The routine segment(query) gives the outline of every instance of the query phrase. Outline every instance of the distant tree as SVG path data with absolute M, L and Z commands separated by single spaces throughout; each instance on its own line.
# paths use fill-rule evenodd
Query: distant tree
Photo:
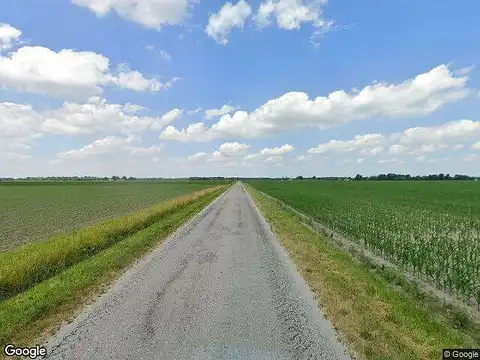
M 294 179 L 298 180 L 302 180 L 305 178 L 302 176 L 298 176 Z
M 357 174 L 354 179 L 358 181 L 363 180 L 363 176 L 359 174 Z
M 114 181 L 116 181 L 120 179 L 118 176 L 112 176 L 111 180 L 112 179 Z
M 122 180 L 127 180 L 127 178 L 128 177 L 124 176 L 123 175 Z

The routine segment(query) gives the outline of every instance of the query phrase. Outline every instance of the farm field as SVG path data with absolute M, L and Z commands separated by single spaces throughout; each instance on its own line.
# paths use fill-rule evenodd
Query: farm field
M 425 275 L 441 289 L 452 292 L 464 300 L 473 301 L 480 305 L 480 182 L 448 181 L 396 181 L 382 182 L 354 181 L 350 182 L 305 180 L 301 181 L 259 181 L 249 181 L 252 186 L 282 201 L 371 250 L 381 256 L 414 273 Z
M 28 182 L 0 183 L 0 251 L 7 250 L 24 243 L 43 239 L 57 234 L 66 232 L 104 220 L 118 217 L 161 202 L 168 199 L 206 188 L 221 183 L 213 181 L 188 181 L 154 181 L 96 182 Z

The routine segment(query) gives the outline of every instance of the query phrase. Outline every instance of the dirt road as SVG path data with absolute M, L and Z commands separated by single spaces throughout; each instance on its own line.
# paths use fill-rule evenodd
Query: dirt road
M 184 226 L 159 248 L 133 267 L 106 293 L 72 323 L 62 328 L 47 346 L 49 359 L 87 360 L 168 359 L 276 359 L 348 359 L 344 346 L 339 343 L 329 322 L 324 319 L 313 297 L 283 249 L 276 240 L 241 184 L 237 183 L 208 207 L 195 219 Z

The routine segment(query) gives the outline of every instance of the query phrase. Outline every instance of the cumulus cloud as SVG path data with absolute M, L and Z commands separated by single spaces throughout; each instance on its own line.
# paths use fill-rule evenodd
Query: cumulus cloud
M 198 152 L 188 157 L 188 160 L 193 161 L 201 160 L 202 159 L 206 159 L 208 156 L 209 155 L 205 152 Z
M 401 133 L 395 134 L 391 137 L 401 144 L 407 145 L 419 143 L 436 145 L 459 140 L 466 140 L 470 139 L 474 136 L 480 135 L 480 122 L 471 120 L 464 119 L 462 120 L 448 122 L 439 126 L 427 127 L 415 127 L 407 129 Z
M 204 123 L 199 122 L 191 124 L 186 128 L 180 129 L 182 130 L 177 130 L 174 126 L 170 126 L 166 127 L 160 135 L 159 139 L 170 140 L 174 140 L 183 142 L 198 141 L 209 141 L 213 139 L 212 134 L 208 130 Z
M 27 105 L 5 102 L 0 104 L 0 149 L 11 148 L 28 149 L 35 140 L 41 136 L 39 129 L 42 121 L 42 117 L 39 113 L 35 111 L 31 105 Z
M 476 142 L 476 143 L 472 145 L 472 149 L 479 150 L 480 150 L 480 141 Z
M 99 97 L 91 97 L 86 103 L 66 102 L 60 108 L 48 111 L 42 114 L 43 119 L 41 127 L 41 131 L 65 135 L 77 135 L 97 133 L 118 133 L 129 134 L 141 132 L 150 129 L 162 129 L 181 115 L 182 111 L 178 109 L 174 109 L 161 117 L 141 116 L 134 115 L 135 112 L 145 109 L 141 106 L 129 103 L 125 105 L 115 104 L 109 104 L 106 100 Z
M 8 24 L 2 23 L 0 23 L 0 51 L 4 51 L 10 49 L 13 45 L 14 43 L 19 41 L 22 34 L 21 30 L 18 29 Z
M 250 148 L 250 145 L 244 143 L 234 142 L 227 142 L 220 145 L 219 149 L 211 153 L 201 152 L 194 154 L 188 157 L 188 160 L 193 161 L 202 161 L 218 163 L 228 163 L 232 165 L 250 166 L 253 161 L 259 164 L 263 163 L 276 165 L 274 164 L 283 163 L 284 157 L 282 156 L 294 150 L 293 146 L 289 144 L 286 144 L 282 146 L 273 148 L 265 148 L 256 153 L 248 154 L 247 153 Z
M 344 153 L 357 151 L 360 156 L 375 156 L 383 152 L 385 146 L 389 146 L 388 154 L 395 155 L 404 155 L 421 156 L 427 154 L 434 153 L 454 146 L 458 149 L 462 148 L 464 144 L 458 144 L 459 141 L 471 142 L 480 136 L 480 121 L 466 120 L 458 120 L 445 123 L 441 125 L 428 127 L 416 127 L 407 129 L 402 132 L 394 133 L 389 135 L 373 134 L 357 135 L 351 140 L 331 140 L 308 150 L 308 154 Z
M 275 18 L 278 26 L 283 29 L 288 30 L 298 29 L 305 23 L 310 23 L 317 28 L 327 28 L 333 24 L 333 22 L 325 20 L 323 13 L 322 5 L 327 2 L 323 0 L 268 0 L 261 3 L 257 13 L 254 18 L 257 27 L 262 28 L 266 27 L 272 24 L 272 18 Z
M 314 154 L 324 154 L 330 152 L 349 152 L 357 150 L 370 150 L 380 147 L 377 145 L 383 144 L 386 139 L 383 135 L 379 134 L 368 134 L 364 135 L 358 135 L 354 137 L 354 139 L 345 141 L 341 140 L 331 140 L 325 144 L 321 144 L 314 148 L 309 149 L 307 153 Z
M 133 135 L 126 138 L 122 138 L 113 136 L 108 136 L 78 149 L 61 152 L 57 154 L 57 160 L 64 160 L 83 159 L 93 157 L 109 155 L 140 157 L 151 157 L 157 155 L 163 149 L 163 145 L 153 145 L 149 147 L 145 147 L 135 146 L 141 142 L 141 139 L 137 136 Z
M 242 143 L 234 142 L 228 142 L 220 145 L 220 153 L 226 156 L 233 156 L 242 155 L 248 150 L 250 146 L 246 144 Z
M 387 118 L 401 118 L 426 115 L 436 111 L 445 104 L 456 101 L 467 96 L 470 91 L 466 88 L 468 76 L 455 76 L 447 65 L 440 65 L 434 69 L 398 84 L 388 84 L 384 82 L 377 82 L 358 91 L 353 91 L 349 94 L 343 90 L 334 91 L 327 96 L 310 99 L 306 93 L 300 92 L 289 92 L 275 99 L 270 100 L 252 112 L 239 111 L 221 116 L 218 122 L 209 127 L 201 122 L 189 126 L 193 128 L 178 130 L 174 128 L 167 128 L 162 135 L 163 138 L 185 141 L 207 141 L 212 139 L 237 137 L 252 138 L 287 132 L 303 127 L 313 127 L 324 129 L 349 122 L 378 117 Z
M 407 153 L 409 149 L 407 146 L 399 144 L 395 144 L 391 145 L 388 151 L 389 154 L 396 155 L 401 155 Z
M 198 0 L 107 0 L 72 0 L 72 3 L 87 8 L 101 18 L 110 12 L 115 12 L 121 17 L 127 20 L 135 22 L 149 28 L 159 29 L 163 26 L 168 25 L 177 25 L 182 23 L 188 14 L 191 7 L 200 1 Z
M 210 16 L 205 31 L 208 35 L 214 39 L 217 43 L 225 45 L 228 43 L 228 37 L 233 27 L 243 28 L 247 18 L 251 15 L 252 10 L 249 4 L 245 0 L 241 0 L 235 5 L 229 2 L 225 3 L 218 12 Z
M 30 92 L 62 98 L 75 99 L 85 99 L 90 96 L 101 95 L 105 86 L 115 86 L 136 91 L 147 91 L 156 92 L 171 87 L 174 79 L 166 83 L 161 83 L 157 78 L 147 79 L 139 71 L 132 71 L 125 65 L 120 66 L 117 74 L 110 70 L 110 60 L 103 55 L 88 51 L 82 51 L 78 52 L 70 49 L 64 49 L 57 52 L 41 46 L 26 46 L 6 55 L 0 56 L 0 87 L 26 92 Z
M 72 136 L 98 134 L 115 134 L 134 135 L 152 129 L 162 129 L 171 122 L 175 120 L 182 111 L 177 108 L 160 117 L 144 116 L 139 116 L 135 113 L 146 109 L 139 105 L 128 103 L 124 105 L 107 103 L 105 99 L 98 97 L 92 97 L 85 103 L 65 102 L 61 107 L 54 109 L 39 111 L 28 105 L 5 102 L 0 104 L 0 151 L 6 151 L 10 149 L 28 150 L 32 147 L 36 140 L 50 133 L 67 136 Z
M 222 108 L 216 109 L 209 109 L 205 110 L 205 117 L 208 121 L 209 120 L 215 117 L 220 116 L 231 113 L 237 110 L 239 108 L 231 105 L 226 104 L 221 107 Z
M 248 163 L 261 161 L 265 164 L 278 164 L 283 162 L 284 158 L 283 156 L 293 151 L 294 151 L 294 147 L 289 144 L 285 144 L 279 147 L 269 148 L 264 148 L 256 153 L 249 154 L 244 156 L 243 160 Z
M 295 149 L 294 148 L 293 146 L 289 144 L 285 144 L 285 145 L 279 147 L 271 148 L 265 148 L 260 151 L 260 154 L 263 155 L 271 155 L 269 156 L 283 155 L 287 153 L 291 152 Z
M 152 125 L 152 129 L 162 129 L 181 118 L 184 112 L 184 110 L 176 108 L 174 108 L 165 114 L 159 119 L 154 121 Z

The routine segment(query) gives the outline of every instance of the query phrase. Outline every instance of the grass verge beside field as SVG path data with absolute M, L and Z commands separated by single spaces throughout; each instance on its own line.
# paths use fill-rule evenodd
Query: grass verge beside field
M 90 257 L 67 268 L 58 274 L 10 298 L 0 302 L 0 347 L 9 342 L 18 345 L 30 346 L 38 341 L 47 337 L 66 319 L 72 317 L 78 309 L 102 290 L 103 285 L 110 283 L 120 275 L 127 266 L 163 241 L 166 237 L 191 218 L 227 189 L 225 185 L 210 191 L 204 191 L 202 196 L 197 195 L 194 200 L 177 204 L 175 211 L 170 211 L 168 215 L 120 241 Z
M 175 198 L 156 205 L 113 220 L 109 220 L 78 230 L 66 235 L 56 236 L 40 242 L 30 243 L 6 252 L 0 253 L 0 300 L 9 298 L 55 275 L 72 265 L 82 261 L 124 239 L 153 224 L 208 194 L 224 188 L 224 185 L 220 185 Z
M 351 350 L 359 359 L 378 360 L 389 360 L 440 359 L 442 348 L 474 348 L 480 345 L 479 327 L 468 322 L 457 326 L 441 312 L 436 313 L 434 306 L 423 300 L 422 295 L 396 288 L 385 277 L 378 274 L 365 262 L 351 254 L 341 250 L 326 237 L 307 228 L 297 216 L 248 185 L 248 190 L 262 213 L 265 217 L 319 301 L 327 316 L 346 342 Z

